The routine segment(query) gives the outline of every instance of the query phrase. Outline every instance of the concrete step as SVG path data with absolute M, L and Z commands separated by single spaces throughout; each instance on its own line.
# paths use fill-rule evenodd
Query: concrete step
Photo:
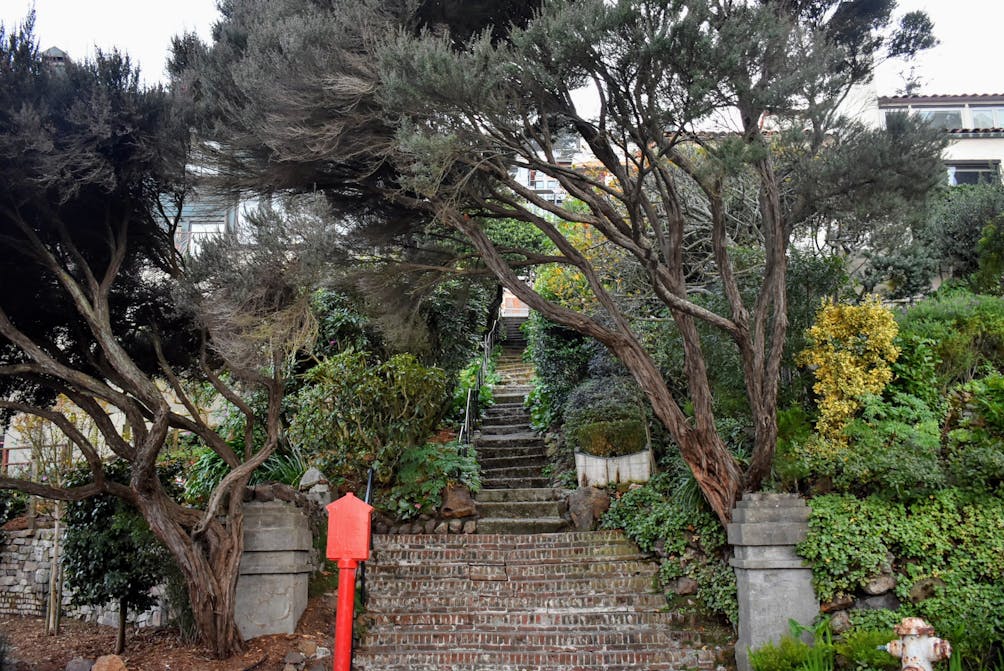
M 478 461 L 483 472 L 498 469 L 521 467 L 533 467 L 541 470 L 547 462 L 545 450 L 541 445 L 539 448 L 532 448 L 521 454 L 500 454 L 495 451 L 490 451 L 486 448 L 478 453 Z
M 498 458 L 506 458 L 513 457 L 524 459 L 544 458 L 546 455 L 546 448 L 541 445 L 525 445 L 521 446 L 483 447 L 477 450 L 477 456 L 480 462 L 487 460 Z
M 523 489 L 483 489 L 479 491 L 475 498 L 478 503 L 515 500 L 518 501 L 542 501 L 559 500 L 563 498 L 563 494 L 561 490 L 550 488 L 525 488 Z
M 509 447 L 533 445 L 544 445 L 543 438 L 531 430 L 527 430 L 523 432 L 500 435 L 495 435 L 482 433 L 476 441 L 476 447 Z
M 482 475 L 482 486 L 492 489 L 504 489 L 541 488 L 549 486 L 549 480 L 544 477 L 490 477 Z
M 509 500 L 511 501 L 477 502 L 477 509 L 479 517 L 479 523 L 491 518 L 514 518 L 561 517 L 567 509 L 567 504 L 563 501 L 529 501 Z
M 541 477 L 541 466 L 525 466 L 523 467 L 485 468 L 481 469 L 482 479 L 486 481 L 503 479 L 507 480 L 530 479 Z
M 482 435 L 497 435 L 517 433 L 523 433 L 527 431 L 529 427 L 522 419 L 515 419 L 512 424 L 492 423 L 494 424 L 482 424 L 480 430 Z
M 542 517 L 540 518 L 482 518 L 478 520 L 477 533 L 492 534 L 522 534 L 526 533 L 539 534 L 544 534 L 560 532 L 568 528 L 568 522 L 560 517 Z

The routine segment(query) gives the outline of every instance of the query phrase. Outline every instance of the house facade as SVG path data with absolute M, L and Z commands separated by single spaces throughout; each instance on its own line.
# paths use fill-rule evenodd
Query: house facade
M 1004 177 L 1001 165 L 1004 160 L 1004 94 L 961 95 L 915 95 L 878 97 L 878 108 L 883 115 L 899 112 L 904 112 L 921 117 L 937 128 L 944 129 L 951 141 L 943 154 L 947 182 L 952 185 L 974 184 L 993 181 L 1001 182 Z

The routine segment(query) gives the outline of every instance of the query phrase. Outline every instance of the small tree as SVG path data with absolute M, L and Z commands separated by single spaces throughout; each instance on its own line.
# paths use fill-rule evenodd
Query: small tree
M 102 606 L 113 600 L 118 604 L 118 630 L 115 653 L 124 652 L 128 612 L 145 610 L 156 603 L 150 591 L 166 579 L 165 549 L 156 538 L 140 514 L 117 497 L 102 495 L 68 504 L 66 514 L 66 532 L 63 555 L 67 586 L 72 590 L 71 602 L 76 605 Z M 110 479 L 122 481 L 129 475 L 125 462 L 116 462 L 105 468 Z M 84 484 L 89 478 L 89 472 L 81 471 L 70 477 L 70 484 Z

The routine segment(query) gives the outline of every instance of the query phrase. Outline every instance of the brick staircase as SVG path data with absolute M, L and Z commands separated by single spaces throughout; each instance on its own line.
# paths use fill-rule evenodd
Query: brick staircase
M 369 594 L 363 634 L 352 665 L 358 671 L 609 671 L 714 668 L 714 652 L 703 648 L 697 634 L 683 629 L 678 615 L 665 611 L 665 599 L 652 588 L 657 567 L 618 531 L 567 532 L 561 492 L 548 487 L 540 471 L 547 458 L 542 440 L 532 431 L 523 404 L 533 370 L 521 358 L 523 343 L 510 335 L 497 367 L 503 381 L 494 388 L 496 404 L 488 411 L 475 446 L 482 469 L 483 488 L 478 495 L 478 534 L 469 535 L 377 535 L 368 568 Z
M 404 535 L 377 536 L 369 570 L 370 594 L 362 643 L 355 653 L 354 668 L 358 671 L 607 671 L 714 668 L 714 652 L 703 648 L 698 634 L 681 627 L 680 617 L 664 610 L 665 598 L 651 590 L 656 565 L 648 561 L 617 531 L 544 534 Z

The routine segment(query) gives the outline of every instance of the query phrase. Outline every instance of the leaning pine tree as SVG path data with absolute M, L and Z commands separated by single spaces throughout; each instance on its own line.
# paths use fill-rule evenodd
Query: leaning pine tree
M 779 379 L 787 328 L 786 266 L 792 235 L 822 220 L 845 216 L 864 222 L 877 213 L 908 209 L 938 182 L 940 139 L 908 118 L 891 118 L 887 129 L 868 128 L 840 114 L 840 105 L 883 58 L 907 57 L 933 44 L 930 21 L 918 12 L 893 25 L 894 0 L 615 0 L 545 0 L 532 15 L 486 12 L 479 1 L 470 15 L 436 16 L 427 2 L 412 11 L 391 1 L 230 0 L 211 46 L 188 37 L 177 42 L 174 74 L 205 114 L 206 150 L 215 154 L 231 187 L 323 191 L 332 207 L 360 226 L 440 225 L 463 235 L 502 283 L 548 319 L 601 341 L 627 366 L 678 446 L 712 508 L 724 523 L 741 491 L 757 488 L 770 469 L 776 440 Z M 628 261 L 650 295 L 673 320 L 682 340 L 682 388 L 671 389 L 617 296 L 613 277 L 569 239 L 575 227 L 592 229 L 610 250 Z M 747 466 L 739 463 L 715 429 L 714 396 L 702 347 L 702 323 L 726 337 L 738 352 L 755 433 L 755 447 Z M 571 309 L 541 295 L 521 279 L 527 268 L 546 263 L 562 264 L 577 273 L 592 296 L 589 310 Z M 506 219 L 537 230 L 551 242 L 550 254 L 501 243 L 491 235 L 491 222 Z M 761 279 L 750 291 L 737 280 L 735 252 L 738 240 L 755 246 L 762 259 Z M 554 181 L 584 207 L 568 208 L 545 198 L 519 178 L 525 170 Z M 596 159 L 590 170 L 578 169 L 561 156 L 566 146 L 580 146 Z M 713 286 L 726 298 L 727 309 L 715 313 L 695 298 Z

